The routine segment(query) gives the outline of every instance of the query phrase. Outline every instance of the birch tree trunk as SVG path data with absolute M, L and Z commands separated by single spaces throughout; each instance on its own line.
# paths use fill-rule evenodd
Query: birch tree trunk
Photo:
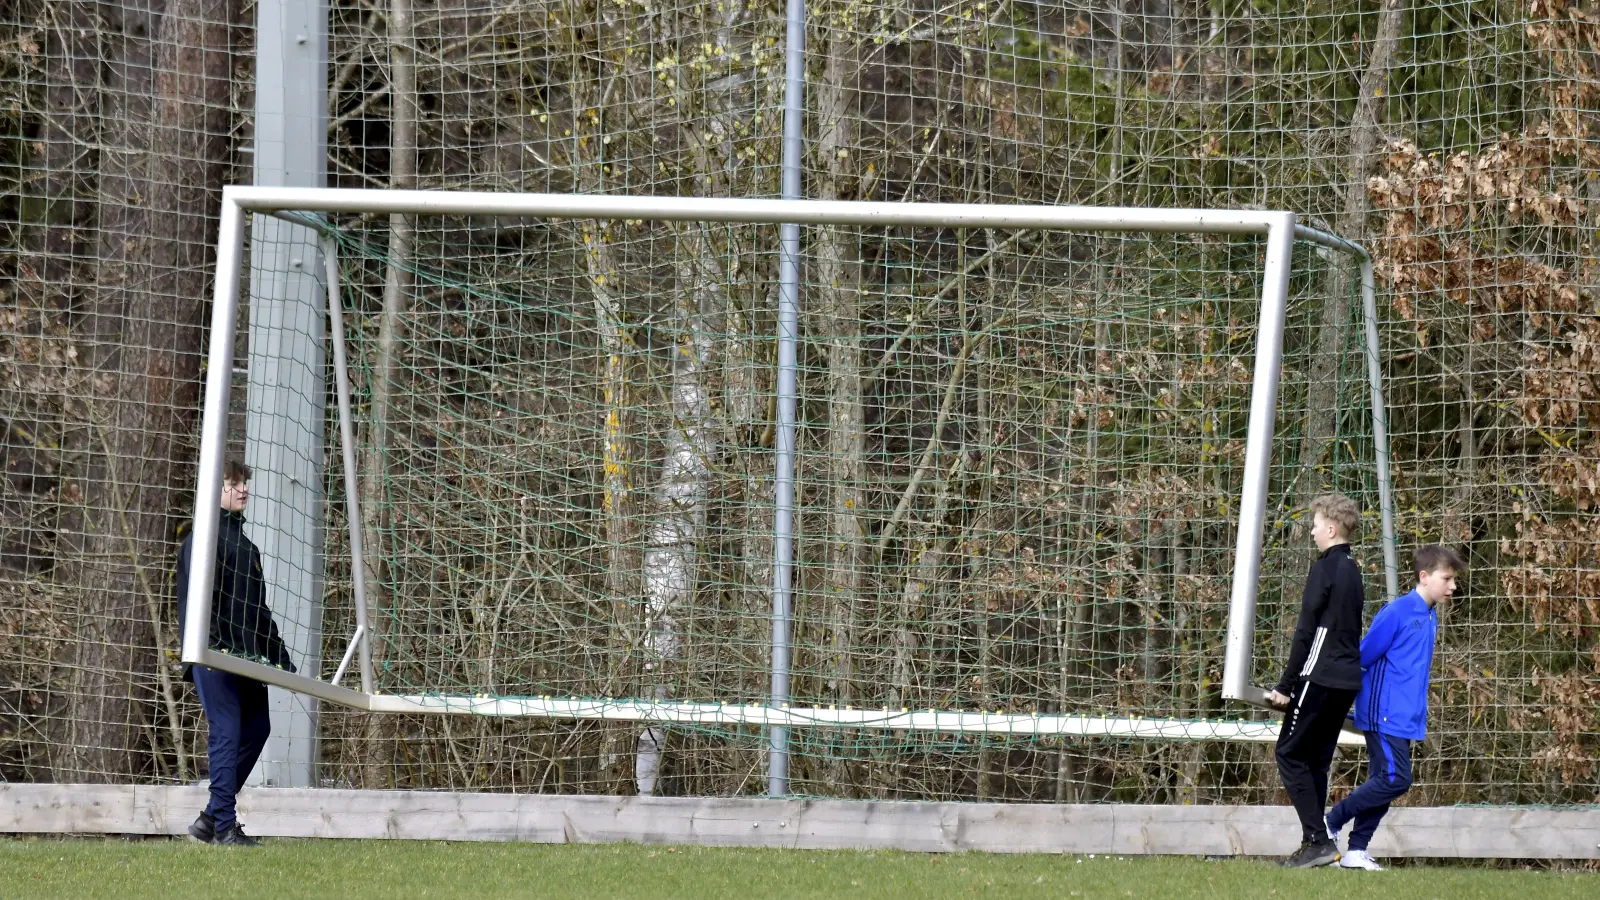
M 657 699 L 666 697 L 669 665 L 680 657 L 679 615 L 693 601 L 697 578 L 698 545 L 704 532 L 715 428 L 706 377 L 713 363 L 712 317 L 717 313 L 718 271 L 701 266 L 713 253 L 703 223 L 686 223 L 677 231 L 678 287 L 674 309 L 670 396 L 672 423 L 656 499 L 657 509 L 649 530 L 644 569 L 646 668 L 654 682 L 652 693 Z M 654 724 L 640 733 L 635 762 L 636 787 L 640 795 L 653 795 L 665 746 L 665 729 Z
M 739 318 L 728 292 L 729 275 L 722 262 L 734 248 L 717 246 L 706 223 L 687 222 L 675 227 L 676 297 L 673 313 L 670 400 L 672 420 L 644 559 L 645 635 L 646 666 L 652 697 L 665 699 L 681 652 L 680 615 L 693 603 L 697 586 L 699 546 L 706 538 L 706 515 L 718 434 L 723 431 L 713 407 L 711 379 L 718 367 L 716 335 L 734 330 Z M 686 116 L 695 108 L 707 131 L 685 135 L 692 165 L 690 179 L 698 196 L 737 192 L 740 174 L 732 142 L 735 78 L 710 81 L 697 96 L 680 80 L 673 80 L 674 106 Z M 639 734 L 635 758 L 635 783 L 639 795 L 654 794 L 667 740 L 664 728 L 654 724 Z M 691 14 L 703 17 L 692 26 L 699 33 L 715 33 L 718 48 L 732 47 L 738 6 L 707 6 Z M 748 367 L 733 373 L 740 383 L 735 399 L 748 397 Z M 749 559 L 749 569 L 770 571 L 770 551 L 763 560 Z M 770 547 L 768 537 L 747 541 L 747 551 Z M 727 241 L 737 240 L 730 230 Z

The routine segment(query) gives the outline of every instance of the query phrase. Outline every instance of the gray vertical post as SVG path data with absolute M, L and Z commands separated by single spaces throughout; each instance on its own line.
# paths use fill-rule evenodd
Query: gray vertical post
M 799 282 L 799 225 L 792 223 L 780 224 L 780 283 L 778 321 L 778 399 L 776 441 L 773 627 L 771 702 L 775 708 L 789 701 L 790 643 L 793 574 L 797 379 L 796 371 L 800 297 Z M 787 0 L 786 75 L 782 151 L 781 199 L 801 199 L 805 31 L 805 0 Z M 789 753 L 787 727 L 774 725 L 770 730 L 768 785 L 769 796 L 779 797 L 788 794 Z
M 320 674 L 323 555 L 325 376 L 325 312 L 319 235 L 305 227 L 260 214 L 253 219 L 250 277 L 248 383 L 245 460 L 254 470 L 248 534 L 261 549 L 268 601 L 300 673 L 315 677 Z M 325 143 L 327 116 L 327 0 L 258 0 L 254 184 L 262 186 L 326 187 Z M 316 786 L 318 704 L 314 698 L 273 687 L 269 689 L 272 736 L 249 783 L 285 787 Z

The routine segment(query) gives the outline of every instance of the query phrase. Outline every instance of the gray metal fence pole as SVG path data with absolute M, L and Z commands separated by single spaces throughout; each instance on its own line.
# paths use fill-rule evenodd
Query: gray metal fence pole
M 799 278 L 800 225 L 788 222 L 780 225 L 780 284 L 778 322 L 779 337 L 775 491 L 775 541 L 771 705 L 782 706 L 789 700 L 790 646 L 793 574 L 797 379 L 796 371 L 800 297 Z M 802 189 L 805 24 L 805 0 L 787 0 L 787 16 L 785 104 L 782 146 L 782 200 L 800 200 Z M 777 797 L 788 794 L 788 728 L 776 725 L 770 729 L 768 794 Z
M 325 349 L 321 240 L 311 229 L 268 216 L 255 216 L 252 230 L 249 309 L 250 323 L 245 459 L 254 470 L 249 532 L 261 549 L 269 603 L 300 672 L 315 678 L 320 671 L 323 564 Z M 323 187 L 326 181 L 327 0 L 259 0 L 257 7 L 257 64 L 253 183 L 264 186 Z M 249 782 L 284 787 L 316 787 L 318 701 L 305 694 L 273 687 L 268 692 L 273 733 Z

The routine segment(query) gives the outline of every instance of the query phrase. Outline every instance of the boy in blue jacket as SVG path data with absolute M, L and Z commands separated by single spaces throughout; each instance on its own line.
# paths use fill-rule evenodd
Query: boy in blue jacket
M 1424 739 L 1429 683 L 1438 624 L 1437 607 L 1448 602 L 1456 588 L 1456 578 L 1465 571 L 1465 562 L 1455 551 L 1440 545 L 1426 545 L 1415 551 L 1414 564 L 1418 587 L 1388 604 L 1376 615 L 1359 648 L 1363 682 L 1354 704 L 1355 724 L 1365 733 L 1369 759 L 1369 778 L 1325 816 L 1330 838 L 1335 838 L 1347 822 L 1354 822 L 1347 851 L 1339 860 L 1340 867 L 1378 871 L 1382 870 L 1366 850 L 1390 803 L 1405 793 L 1412 784 L 1411 743 Z

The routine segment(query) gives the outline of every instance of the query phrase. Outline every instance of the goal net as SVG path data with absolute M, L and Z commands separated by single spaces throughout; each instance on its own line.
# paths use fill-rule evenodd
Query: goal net
M 1352 495 L 1364 511 L 1358 550 L 1373 600 L 1396 586 L 1388 504 L 1370 279 L 1361 251 L 1277 213 L 754 201 L 242 188 L 225 195 L 195 526 L 201 547 L 215 539 L 222 459 L 237 455 L 255 470 L 246 532 L 261 548 L 269 603 L 299 672 L 207 644 L 208 575 L 193 578 L 182 656 L 360 710 L 615 722 L 642 759 L 676 741 L 716 740 L 820 761 L 1078 738 L 1265 741 L 1277 733 L 1256 685 L 1275 682 L 1311 550 L 1304 508 L 1325 490 Z M 799 254 L 787 285 L 778 221 L 800 225 Z

